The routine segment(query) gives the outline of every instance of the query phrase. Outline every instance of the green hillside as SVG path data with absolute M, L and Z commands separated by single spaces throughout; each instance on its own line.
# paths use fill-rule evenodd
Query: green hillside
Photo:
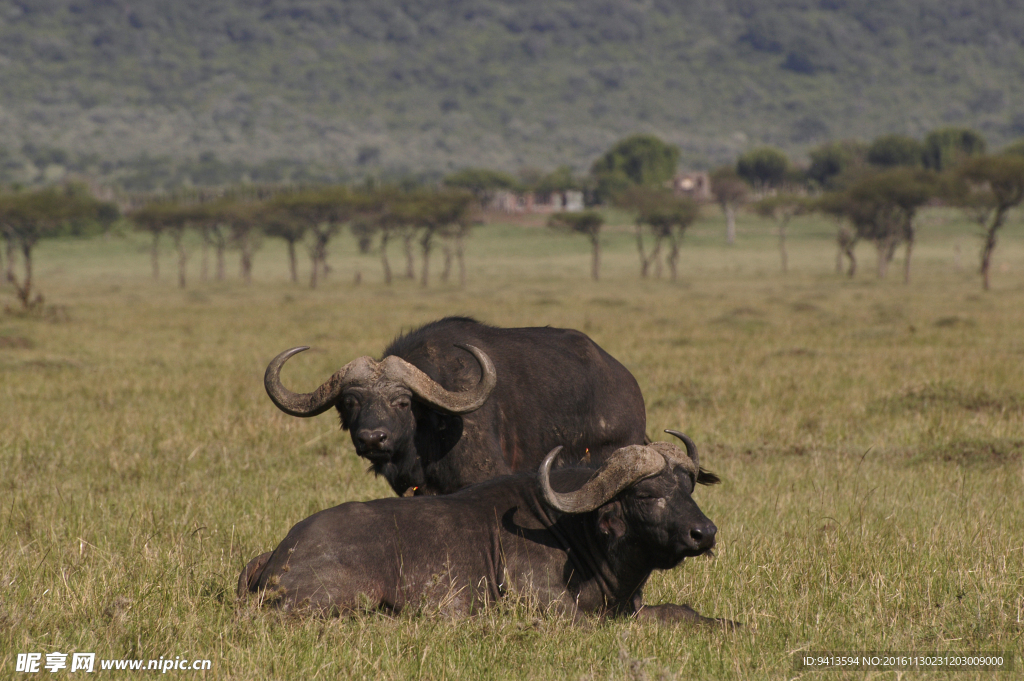
M 837 0 L 541 0 L 407 0 L 346 2 L 342 0 L 1 0 L 0 5 L 0 181 L 35 181 L 81 171 L 141 188 L 179 183 L 360 177 L 365 174 L 437 173 L 468 165 L 515 170 L 527 165 L 548 169 L 565 162 L 583 170 L 618 138 L 636 132 L 652 132 L 682 147 L 682 164 L 699 168 L 733 159 L 738 151 L 767 142 L 798 156 L 815 143 L 838 137 L 870 138 L 892 132 L 921 136 L 934 127 L 953 125 L 975 127 L 996 147 L 1024 135 L 1024 4 L 1018 0 L 895 0 L 882 4 Z

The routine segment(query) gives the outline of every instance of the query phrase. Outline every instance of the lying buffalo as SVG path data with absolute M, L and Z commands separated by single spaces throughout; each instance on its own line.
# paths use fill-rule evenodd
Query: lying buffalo
M 310 417 L 336 406 L 344 429 L 350 430 L 357 453 L 368 460 L 376 473 L 384 476 L 397 494 L 448 494 L 470 484 L 520 470 L 536 470 L 543 454 L 558 445 L 565 445 L 565 459 L 575 461 L 593 456 L 596 462 L 622 446 L 645 443 L 645 406 L 638 384 L 628 370 L 580 331 L 551 328 L 495 328 L 464 317 L 450 317 L 429 324 L 392 341 L 380 362 L 365 356 L 352 361 L 311 394 L 296 394 L 283 387 L 279 375 L 285 360 L 307 348 L 293 348 L 277 356 L 266 369 L 265 386 L 275 405 L 291 415 Z
M 294 526 L 277 548 L 250 561 L 238 579 L 239 598 L 253 594 L 286 610 L 309 609 L 318 613 L 344 613 L 365 608 L 396 612 L 408 606 L 438 608 L 452 614 L 463 614 L 499 600 L 508 592 L 531 598 L 541 607 L 571 614 L 589 613 L 668 620 L 711 621 L 684 605 L 643 606 L 642 589 L 653 569 L 671 569 L 688 557 L 709 553 L 715 544 L 716 528 L 690 497 L 696 483 L 716 483 L 719 478 L 700 469 L 696 447 L 683 434 L 670 431 L 682 438 L 687 451 L 667 442 L 629 446 L 613 452 L 596 472 L 591 468 L 550 469 L 560 447 L 547 454 L 536 474 L 521 473 L 476 484 L 450 495 L 352 502 L 319 512 Z

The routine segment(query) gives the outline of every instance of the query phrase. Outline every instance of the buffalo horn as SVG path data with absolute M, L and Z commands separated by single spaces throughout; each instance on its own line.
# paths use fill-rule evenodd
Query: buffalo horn
M 690 469 L 694 476 L 698 475 L 700 465 L 698 451 L 696 446 L 692 440 L 682 432 L 666 428 L 665 432 L 678 438 L 684 443 L 689 461 L 684 460 L 680 457 L 674 457 L 688 469 Z
M 293 393 L 283 386 L 279 376 L 282 365 L 292 356 L 308 349 L 308 346 L 300 346 L 283 352 L 273 359 L 266 369 L 264 381 L 266 390 L 270 398 L 278 408 L 292 416 L 311 417 L 323 413 L 332 407 L 346 385 L 346 375 L 353 369 L 375 361 L 368 357 L 357 358 L 340 369 L 329 379 L 312 393 Z
M 666 461 L 662 455 L 652 448 L 641 445 L 631 445 L 614 451 L 591 479 L 575 492 L 559 493 L 552 489 L 549 478 L 551 465 L 562 447 L 557 447 L 548 454 L 542 463 L 538 472 L 538 480 L 545 501 L 554 508 L 565 513 L 581 513 L 591 511 L 608 502 L 625 489 L 644 479 L 657 474 L 665 468 Z
M 474 411 L 483 405 L 496 385 L 497 379 L 495 367 L 487 355 L 476 347 L 469 345 L 456 345 L 471 353 L 480 365 L 482 377 L 476 387 L 466 391 L 449 391 L 418 368 L 405 360 L 395 356 L 386 357 L 383 361 L 385 375 L 391 379 L 404 384 L 421 400 L 435 409 L 450 414 L 463 414 Z

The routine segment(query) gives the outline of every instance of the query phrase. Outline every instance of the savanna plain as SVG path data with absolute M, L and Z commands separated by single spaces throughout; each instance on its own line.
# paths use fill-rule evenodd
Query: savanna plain
M 377 258 L 359 253 L 350 235 L 340 236 L 331 253 L 331 277 L 316 290 L 289 281 L 283 246 L 268 240 L 257 255 L 253 283 L 200 281 L 198 244 L 193 244 L 187 289 L 176 287 L 174 254 L 164 253 L 161 280 L 151 277 L 146 243 L 139 235 L 45 242 L 37 249 L 35 274 L 50 306 L 42 315 L 23 315 L 9 286 L 0 292 L 10 308 L 0 319 L 0 677 L 13 677 L 18 652 L 95 652 L 98 658 L 209 658 L 208 672 L 171 671 L 180 678 L 658 679 L 663 678 L 898 678 L 895 672 L 805 672 L 794 669 L 795 652 L 1013 652 L 1019 675 L 1024 635 L 1024 229 L 1014 215 L 996 254 L 992 291 L 983 294 L 976 270 L 977 237 L 958 213 L 932 208 L 922 214 L 910 285 L 897 265 L 878 280 L 871 246 L 859 246 L 860 270 L 853 280 L 835 272 L 834 223 L 808 218 L 790 225 L 790 272 L 781 273 L 772 224 L 744 216 L 736 246 L 726 247 L 720 218 L 710 212 L 684 238 L 678 281 L 641 277 L 629 225 L 606 229 L 600 282 L 590 281 L 587 242 L 531 225 L 497 222 L 476 228 L 467 245 L 467 283 L 383 283 Z M 367 473 L 333 414 L 301 420 L 278 412 L 262 390 L 262 373 L 273 355 L 296 344 L 314 347 L 287 365 L 283 378 L 292 389 L 310 390 L 341 365 L 362 354 L 378 355 L 395 334 L 449 314 L 467 314 L 500 326 L 558 325 L 582 330 L 633 371 L 646 397 L 650 438 L 667 439 L 664 428 L 682 429 L 701 447 L 702 463 L 724 481 L 695 491 L 695 500 L 719 528 L 716 554 L 652 576 L 645 601 L 687 603 L 703 614 L 743 622 L 738 631 L 588 618 L 576 623 L 534 607 L 528 593 L 461 620 L 430 610 L 323 620 L 286 616 L 235 600 L 236 576 L 250 558 L 277 545 L 294 522 L 337 503 L 390 496 L 386 483 Z M 991 679 L 987 671 L 939 675 Z

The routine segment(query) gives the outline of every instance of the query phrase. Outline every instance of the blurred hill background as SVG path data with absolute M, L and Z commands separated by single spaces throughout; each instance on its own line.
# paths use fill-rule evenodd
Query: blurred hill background
M 465 166 L 550 169 L 565 163 L 583 171 L 617 139 L 636 132 L 651 132 L 682 149 L 681 165 L 698 169 L 734 161 L 737 154 L 759 144 L 775 145 L 797 158 L 816 143 L 843 138 L 869 139 L 890 132 L 919 137 L 940 126 L 975 127 L 994 149 L 1024 135 L 1024 3 L 1016 0 L 894 0 L 876 4 L 837 0 L 358 0 L 1 0 L 0 5 L 0 182 L 35 183 L 79 172 L 136 190 L 245 181 L 353 180 L 362 177 L 437 176 Z

